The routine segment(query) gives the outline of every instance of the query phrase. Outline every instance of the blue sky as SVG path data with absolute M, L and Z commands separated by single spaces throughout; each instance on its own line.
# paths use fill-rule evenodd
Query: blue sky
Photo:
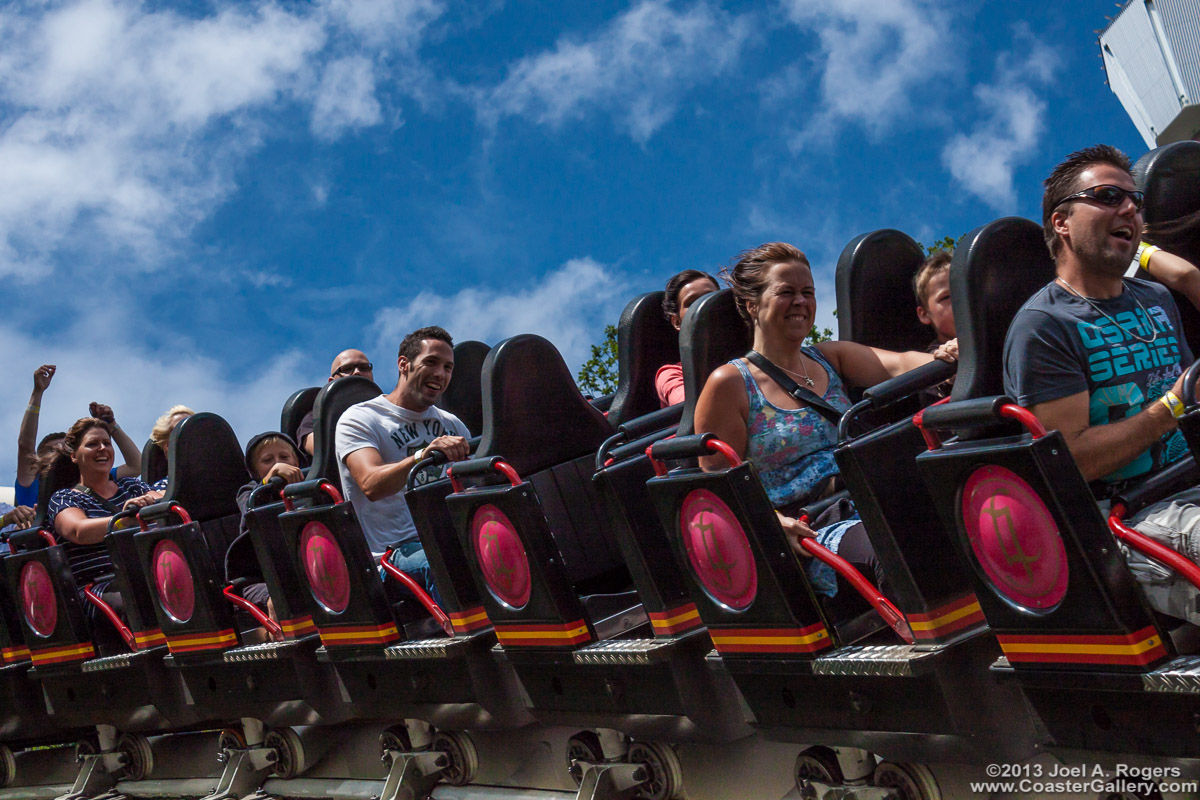
M 15 433 L 36 365 L 54 361 L 60 370 L 44 402 L 42 431 L 65 428 L 94 399 L 108 402 L 139 442 L 164 409 L 178 402 L 227 416 L 242 439 L 278 425 L 278 409 L 291 390 L 323 381 L 336 351 L 361 345 L 377 364 L 377 380 L 390 389 L 398 339 L 419 324 L 442 323 L 458 338 L 499 339 L 530 330 L 554 340 L 574 370 L 627 300 L 689 266 L 715 271 L 740 250 L 770 240 L 788 240 L 807 252 L 815 268 L 824 321 L 832 325 L 833 266 L 844 245 L 859 233 L 890 226 L 928 242 L 1006 215 L 1039 216 L 1040 180 L 1066 152 L 1104 140 L 1140 157 L 1146 147 L 1105 82 L 1095 34 L 1116 10 L 1112 1 L 949 3 L 918 0 L 783 0 L 683 3 L 655 0 L 579 3 L 419 0 L 179 3 L 86 0 L 9 3 L 0 9 L 0 274 L 8 293 L 0 333 L 6 380 L 0 421 L 0 463 L 15 463 Z

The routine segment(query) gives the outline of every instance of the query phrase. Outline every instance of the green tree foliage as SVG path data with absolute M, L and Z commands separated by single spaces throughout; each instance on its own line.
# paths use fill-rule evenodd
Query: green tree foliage
M 582 391 L 599 397 L 614 392 L 617 386 L 618 376 L 617 356 L 618 354 L 616 325 L 606 325 L 604 342 L 591 346 L 591 356 L 582 366 L 577 377 L 577 383 Z
M 941 250 L 951 251 L 955 249 L 958 241 L 963 237 L 959 236 L 957 240 L 953 237 L 947 236 L 934 242 L 932 245 L 926 246 L 919 242 L 917 243 L 926 253 L 927 257 Z
M 815 345 L 821 342 L 832 340 L 833 332 L 830 328 L 819 329 L 814 325 L 809 334 L 805 337 L 804 344 L 809 345 Z

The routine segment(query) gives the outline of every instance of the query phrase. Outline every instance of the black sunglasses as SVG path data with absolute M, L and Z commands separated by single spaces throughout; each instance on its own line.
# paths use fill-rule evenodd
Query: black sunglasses
M 358 362 L 343 365 L 332 373 L 336 377 L 347 376 L 356 372 L 362 373 L 374 371 L 372 362 Z
M 1092 199 L 1106 206 L 1115 208 L 1120 207 L 1126 197 L 1132 201 L 1137 211 L 1141 211 L 1144 207 L 1145 200 L 1144 193 L 1136 190 L 1127 190 L 1119 186 L 1104 184 L 1079 191 L 1064 198 L 1055 205 L 1055 210 L 1064 203 L 1073 200 L 1084 198 Z

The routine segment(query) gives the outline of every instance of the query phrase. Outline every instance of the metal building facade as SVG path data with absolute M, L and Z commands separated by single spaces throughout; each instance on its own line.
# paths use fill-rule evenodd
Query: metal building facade
M 1194 137 L 1200 132 L 1200 0 L 1129 0 L 1100 36 L 1099 41 L 1109 84 L 1150 148 Z

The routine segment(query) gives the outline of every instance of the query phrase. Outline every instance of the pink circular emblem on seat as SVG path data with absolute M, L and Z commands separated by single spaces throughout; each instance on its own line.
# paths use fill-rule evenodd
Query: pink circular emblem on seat
M 688 494 L 682 505 L 680 528 L 685 548 L 694 573 L 708 594 L 717 602 L 731 609 L 741 611 L 749 607 L 757 594 L 757 575 L 754 557 L 746 535 L 739 521 L 727 504 L 712 492 L 704 489 L 697 489 Z
M 179 622 L 188 622 L 192 617 L 195 607 L 195 592 L 193 575 L 184 555 L 178 545 L 171 540 L 163 539 L 155 547 L 152 557 L 153 574 L 160 604 L 170 617 Z
M 331 613 L 341 613 L 348 607 L 350 599 L 350 589 L 349 570 L 343 554 L 329 528 L 320 522 L 312 521 L 303 527 L 300 539 L 300 551 L 311 593 L 320 604 Z
M 477 509 L 472 520 L 471 534 L 476 559 L 489 589 L 496 599 L 508 606 L 517 609 L 524 607 L 529 601 L 531 594 L 531 582 L 530 569 L 526 552 L 514 525 L 500 509 L 491 504 L 485 504 Z
M 30 561 L 23 567 L 20 578 L 22 606 L 27 623 L 36 634 L 43 637 L 49 637 L 54 633 L 57 623 L 57 601 L 51 577 L 43 564 L 37 561 Z
M 1045 611 L 1057 606 L 1065 596 L 1068 584 L 1067 555 L 1057 526 L 1048 508 L 1027 482 L 1014 472 L 1001 466 L 991 465 L 976 469 L 965 483 L 962 498 L 963 522 L 975 556 L 995 591 L 1016 605 L 1030 610 Z

